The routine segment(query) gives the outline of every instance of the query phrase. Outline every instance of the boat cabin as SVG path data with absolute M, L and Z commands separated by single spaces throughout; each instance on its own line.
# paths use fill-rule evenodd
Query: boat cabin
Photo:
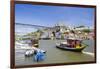
M 67 41 L 68 45 L 66 46 L 73 48 L 80 48 L 81 46 L 82 40 L 78 39 L 68 39 Z

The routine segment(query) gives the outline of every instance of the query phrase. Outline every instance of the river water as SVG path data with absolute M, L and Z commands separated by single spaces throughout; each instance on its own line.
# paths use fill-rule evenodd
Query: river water
M 58 43 L 66 40 L 39 40 L 39 48 L 47 51 L 46 54 L 46 59 L 43 61 L 39 62 L 35 62 L 34 59 L 34 55 L 30 57 L 25 57 L 24 54 L 26 50 L 19 49 L 15 49 L 15 64 L 18 65 L 25 65 L 38 64 L 42 64 L 57 63 L 62 63 L 77 62 L 94 61 L 94 45 L 93 47 L 94 43 L 93 42 L 95 41 L 91 40 L 86 40 L 83 42 L 89 45 L 86 49 L 84 49 L 82 53 L 80 53 L 69 51 L 63 50 L 56 48 L 56 43 Z

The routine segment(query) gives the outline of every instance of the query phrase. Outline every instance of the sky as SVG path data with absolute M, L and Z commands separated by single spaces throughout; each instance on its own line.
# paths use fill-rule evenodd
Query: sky
M 90 8 L 74 7 L 66 7 L 62 6 L 64 7 L 58 6 L 51 6 L 39 5 L 23 4 L 16 4 L 15 7 L 15 23 L 31 24 L 34 25 L 48 26 L 49 27 L 53 26 L 57 23 L 62 22 L 66 25 L 71 26 L 78 26 L 82 25 L 89 26 L 89 27 L 94 25 L 94 8 Z

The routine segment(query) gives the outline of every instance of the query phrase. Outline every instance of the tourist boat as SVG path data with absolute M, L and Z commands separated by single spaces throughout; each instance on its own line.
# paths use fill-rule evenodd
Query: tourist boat
M 69 51 L 80 52 L 85 48 L 87 47 L 87 45 L 82 43 L 82 40 L 78 39 L 68 39 L 67 42 L 61 42 L 60 44 L 56 44 L 56 47 L 62 49 Z M 78 45 L 78 47 L 74 47 L 76 46 L 72 47 L 71 44 L 72 42 L 79 43 L 79 41 L 81 46 Z

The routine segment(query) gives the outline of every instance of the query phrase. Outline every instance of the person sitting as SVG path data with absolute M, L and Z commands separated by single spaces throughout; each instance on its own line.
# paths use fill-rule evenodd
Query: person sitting
M 72 41 L 71 44 L 71 48 L 75 48 L 75 41 Z
M 81 46 L 81 42 L 80 41 L 76 41 L 76 48 L 80 48 Z

